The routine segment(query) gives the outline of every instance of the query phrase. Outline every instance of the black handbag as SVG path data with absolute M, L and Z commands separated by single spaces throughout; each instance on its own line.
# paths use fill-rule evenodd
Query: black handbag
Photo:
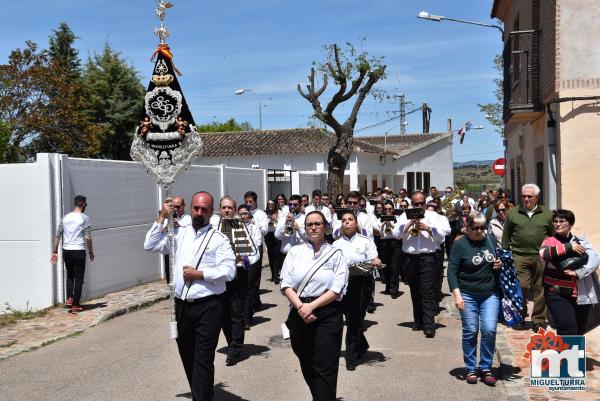
M 581 268 L 585 266 L 588 262 L 589 257 L 587 253 L 581 254 L 581 255 L 571 250 L 567 255 L 562 256 L 555 259 L 552 262 L 557 269 L 562 272 L 566 270 L 576 270 Z M 579 244 L 579 240 L 575 237 L 575 242 Z

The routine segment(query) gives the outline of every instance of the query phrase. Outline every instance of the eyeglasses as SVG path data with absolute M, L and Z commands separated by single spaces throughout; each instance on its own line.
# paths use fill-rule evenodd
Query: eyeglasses
M 324 224 L 323 222 L 313 222 L 309 223 L 306 223 L 305 225 L 307 228 L 316 227 L 318 228 Z
M 413 202 L 412 204 L 415 206 L 420 206 L 425 205 L 425 202 Z
M 506 212 L 506 208 L 501 208 L 497 209 L 498 214 L 499 213 L 502 212 Z
M 522 198 L 527 199 L 537 197 L 534 195 L 521 195 Z
M 357 205 L 361 202 L 357 201 L 347 201 L 346 203 L 349 205 Z
M 559 219 L 557 220 L 553 220 L 553 224 L 563 224 L 568 223 L 568 221 L 563 219 Z
M 485 231 L 486 229 L 486 227 L 484 226 L 471 226 L 470 228 L 474 231 Z

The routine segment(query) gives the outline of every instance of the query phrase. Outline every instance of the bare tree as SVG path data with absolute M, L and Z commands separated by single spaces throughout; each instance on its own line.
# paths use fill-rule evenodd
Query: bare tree
M 343 191 L 343 184 L 344 172 L 353 149 L 353 136 L 358 113 L 366 97 L 370 94 L 376 96 L 381 94 L 372 88 L 380 79 L 385 78 L 386 65 L 383 64 L 383 58 L 375 58 L 365 52 L 357 53 L 353 45 L 347 42 L 347 49 L 342 51 L 336 44 L 323 46 L 327 52 L 326 61 L 317 68 L 323 73 L 322 83 L 319 88 L 315 81 L 315 68 L 313 67 L 308 77 L 309 83 L 306 87 L 307 94 L 298 83 L 297 88 L 300 94 L 311 103 L 316 118 L 333 129 L 337 140 L 328 153 L 328 191 L 333 198 Z M 354 97 L 355 99 L 350 114 L 342 124 L 333 114 L 336 108 Z M 329 74 L 337 86 L 337 90 L 323 110 L 320 98 L 327 88 Z

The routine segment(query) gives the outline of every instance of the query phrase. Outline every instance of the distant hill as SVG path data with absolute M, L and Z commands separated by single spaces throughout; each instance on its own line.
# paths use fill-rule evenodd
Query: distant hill
M 472 161 L 460 162 L 454 162 L 452 167 L 457 168 L 471 166 L 475 167 L 482 166 L 492 166 L 494 160 L 470 160 Z

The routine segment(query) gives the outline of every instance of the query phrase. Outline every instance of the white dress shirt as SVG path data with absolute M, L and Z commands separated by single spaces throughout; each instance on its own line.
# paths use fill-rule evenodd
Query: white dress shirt
M 259 209 L 255 209 L 250 211 L 255 221 L 256 226 L 257 226 L 260 231 L 262 237 L 268 233 L 268 218 L 266 214 L 263 210 Z M 261 242 L 257 246 L 261 246 L 263 242 L 264 238 L 261 238 Z
M 288 213 L 280 213 L 274 234 L 277 239 L 281 240 L 281 253 L 287 254 L 293 245 L 303 244 L 306 240 L 304 222 L 305 218 L 305 214 L 299 213 L 294 216 L 294 221 L 298 226 L 299 228 L 294 230 L 292 234 L 286 233 L 286 221 Z
M 324 205 L 320 205 L 320 208 L 318 208 L 313 204 L 309 204 L 305 209 L 305 215 L 306 215 L 311 212 L 316 210 L 322 212 L 328 224 L 332 225 L 332 218 L 331 213 L 328 207 Z
M 350 238 L 344 235 L 333 243 L 333 247 L 341 250 L 347 265 L 368 261 L 370 261 L 378 257 L 377 249 L 373 241 L 362 235 L 357 233 Z
M 382 240 L 385 239 L 392 239 L 396 238 L 395 233 L 394 235 L 394 230 L 398 225 L 398 217 L 400 216 L 393 216 L 395 217 L 395 221 L 386 222 L 382 221 L 379 219 L 377 219 L 377 227 L 380 232 L 380 237 Z M 390 224 L 392 229 L 389 233 L 385 234 L 385 223 L 389 223 Z
M 399 216 L 397 225 L 393 232 L 395 237 L 402 240 L 402 244 L 403 252 L 410 254 L 432 253 L 439 249 L 440 244 L 444 241 L 446 235 L 450 234 L 450 227 L 447 219 L 438 218 L 439 215 L 436 212 L 425 210 L 425 217 L 420 220 L 431 228 L 431 234 L 425 231 L 421 231 L 418 236 L 414 237 L 409 234 L 411 232 L 404 233 L 404 228 L 408 221 L 405 213 Z
M 235 266 L 235 257 L 228 238 L 223 234 L 213 229 L 209 224 L 196 231 L 193 226 L 175 227 L 174 248 L 175 261 L 174 266 L 175 294 L 177 298 L 196 299 L 223 293 L 225 289 L 225 283 L 234 279 L 236 271 Z M 167 237 L 163 230 L 163 224 L 154 223 L 146 235 L 144 248 L 149 251 L 165 254 L 169 253 Z M 183 266 L 193 264 L 203 240 L 207 241 L 211 238 L 206 247 L 198 268 L 204 275 L 204 280 L 194 280 L 188 290 L 184 290 Z
M 337 294 L 337 300 L 341 300 L 345 294 L 348 280 L 348 270 L 347 265 L 341 252 L 335 252 L 327 261 L 313 276 L 308 282 L 303 291 L 300 297 L 318 297 L 330 290 Z M 322 256 L 324 252 L 330 252 L 332 246 L 326 243 L 322 245 L 318 253 L 315 254 L 312 244 L 306 243 L 291 247 L 283 263 L 281 274 L 281 283 L 280 287 L 283 294 L 286 288 L 298 289 L 306 274 L 317 260 Z

